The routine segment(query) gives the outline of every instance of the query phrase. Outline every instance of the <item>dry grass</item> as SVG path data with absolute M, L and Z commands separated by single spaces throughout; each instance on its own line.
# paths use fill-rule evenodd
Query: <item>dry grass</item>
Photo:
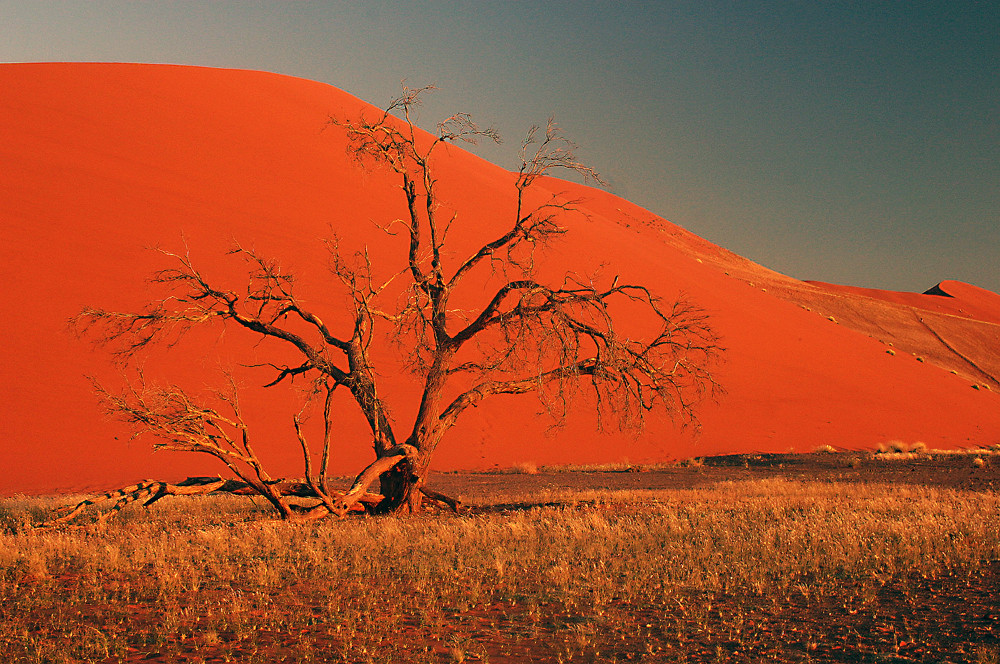
M 887 444 L 879 445 L 875 453 L 870 455 L 873 459 L 881 461 L 909 461 L 923 458 L 946 457 L 967 457 L 971 459 L 970 463 L 976 467 L 981 467 L 986 464 L 984 458 L 1000 455 L 1000 445 L 962 449 L 951 449 L 947 450 L 935 449 L 928 449 L 925 443 L 919 442 L 908 444 L 901 441 L 892 441 Z
M 521 462 L 502 472 L 510 474 L 518 474 L 535 475 L 539 473 L 539 470 L 536 464 L 532 462 Z
M 498 474 L 521 474 L 534 475 L 540 473 L 595 473 L 618 472 L 647 472 L 691 464 L 690 460 L 682 462 L 636 463 L 636 464 L 626 461 L 588 464 L 576 464 L 544 465 L 540 467 L 532 462 L 520 462 L 509 468 L 500 470 Z
M 1000 497 L 995 493 L 896 485 L 841 484 L 770 479 L 724 482 L 705 488 L 648 491 L 552 490 L 523 496 L 518 509 L 482 508 L 462 517 L 438 514 L 412 518 L 354 519 L 295 525 L 265 519 L 248 500 L 228 497 L 180 499 L 148 511 L 131 507 L 117 520 L 70 530 L 31 529 L 54 501 L 15 498 L 0 503 L 4 532 L 0 537 L 0 647 L 12 662 L 157 661 L 429 661 L 740 661 L 820 659 L 824 653 L 899 654 L 908 642 L 930 642 L 932 630 L 913 618 L 903 626 L 887 607 L 926 600 L 927 589 L 952 583 L 971 588 L 1000 560 Z M 949 661 L 987 661 L 1000 631 L 957 636 L 967 654 L 953 653 Z M 887 629 L 882 638 L 860 638 L 865 629 Z M 826 615 L 827 626 L 801 617 Z

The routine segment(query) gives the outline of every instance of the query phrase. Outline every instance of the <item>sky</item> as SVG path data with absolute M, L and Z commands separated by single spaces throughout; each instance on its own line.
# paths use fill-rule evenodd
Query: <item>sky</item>
M 1000 290 L 1000 1 L 723 2 L 714 0 L 643 2 L 443 2 L 173 2 L 0 0 L 0 62 L 87 61 L 171 63 L 262 70 L 326 82 L 382 107 L 400 90 L 400 82 L 440 88 L 422 107 L 419 123 L 429 130 L 442 118 L 462 110 L 499 129 L 506 142 L 476 152 L 507 169 L 517 167 L 517 148 L 526 129 L 554 116 L 586 162 L 603 174 L 613 192 L 705 238 L 768 267 L 797 278 L 893 290 L 922 291 L 947 278 Z

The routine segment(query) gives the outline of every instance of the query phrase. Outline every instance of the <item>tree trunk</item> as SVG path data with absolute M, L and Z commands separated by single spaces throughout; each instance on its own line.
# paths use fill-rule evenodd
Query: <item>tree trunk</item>
M 430 455 L 421 453 L 415 459 L 402 462 L 384 473 L 380 477 L 380 492 L 385 498 L 376 510 L 380 513 L 416 513 L 421 510 L 423 499 L 422 490 L 425 484 L 427 470 L 430 460 Z
M 443 349 L 435 353 L 433 366 L 429 369 L 413 429 L 405 443 L 417 451 L 417 455 L 400 464 L 382 475 L 380 482 L 381 494 L 386 497 L 385 512 L 394 513 L 415 513 L 420 511 L 424 496 L 422 492 L 431 458 L 445 431 L 439 423 L 441 393 L 447 378 L 445 370 L 454 354 L 451 350 Z

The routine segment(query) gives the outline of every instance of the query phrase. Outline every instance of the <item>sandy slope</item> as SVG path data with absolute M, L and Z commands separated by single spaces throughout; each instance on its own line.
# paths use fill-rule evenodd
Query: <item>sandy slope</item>
M 341 295 L 329 286 L 322 240 L 335 231 L 346 248 L 367 247 L 385 274 L 393 272 L 403 251 L 401 241 L 376 229 L 402 214 L 400 198 L 385 173 L 363 171 L 345 157 L 342 133 L 324 127 L 328 116 L 352 117 L 370 106 L 324 84 L 265 73 L 154 65 L 0 64 L 0 266 L 6 291 L 1 303 L 5 333 L 0 368 L 0 457 L 8 471 L 0 480 L 0 494 L 106 487 L 146 477 L 172 478 L 219 472 L 213 460 L 178 454 L 150 454 L 148 440 L 128 441 L 128 432 L 102 416 L 85 375 L 94 375 L 111 386 L 119 380 L 106 355 L 70 333 L 65 322 L 84 305 L 132 309 L 158 295 L 143 279 L 169 263 L 149 246 L 189 252 L 213 278 L 236 280 L 240 266 L 222 254 L 234 240 L 273 256 L 299 274 L 303 294 L 336 325 Z M 965 284 L 942 282 L 937 295 L 897 294 L 796 281 L 740 258 L 612 195 L 565 182 L 548 181 L 549 190 L 583 198 L 588 215 L 567 220 L 573 231 L 546 255 L 546 270 L 609 274 L 649 284 L 666 298 L 683 292 L 710 312 L 729 352 L 719 376 L 728 394 L 702 409 L 703 432 L 698 437 L 657 422 L 639 437 L 597 434 L 587 413 L 552 433 L 531 397 L 503 397 L 476 410 L 447 438 L 437 456 L 437 468 L 491 467 L 525 460 L 542 463 L 661 459 L 737 451 L 811 450 L 822 443 L 856 449 L 895 439 L 948 448 L 1000 442 L 1000 397 L 978 384 L 997 388 L 1000 296 Z M 510 215 L 511 174 L 456 148 L 438 166 L 447 202 L 458 214 L 452 245 L 458 251 L 492 236 Z M 185 349 L 150 357 L 146 374 L 196 387 L 216 384 L 218 368 L 274 359 L 275 348 L 244 343 L 237 334 L 219 329 L 187 340 Z M 300 475 L 289 418 L 299 395 L 283 390 L 260 391 L 265 374 L 237 368 L 258 446 L 282 474 Z M 360 419 L 345 398 L 335 465 L 343 473 L 353 471 L 371 455 Z M 383 376 L 401 430 L 412 413 L 413 379 L 396 369 L 389 354 Z

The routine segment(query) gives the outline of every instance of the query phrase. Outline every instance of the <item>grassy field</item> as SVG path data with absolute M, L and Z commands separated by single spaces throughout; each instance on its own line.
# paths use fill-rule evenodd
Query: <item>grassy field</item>
M 152 508 L 131 507 L 104 523 L 57 529 L 32 528 L 68 498 L 17 498 L 0 501 L 0 651 L 7 661 L 26 662 L 636 662 L 821 661 L 868 662 L 1000 662 L 1000 497 L 992 487 L 1000 457 L 948 461 L 962 473 L 920 465 L 924 456 L 888 460 L 846 455 L 809 455 L 823 462 L 713 463 L 635 473 L 523 469 L 519 474 L 439 476 L 451 491 L 464 488 L 470 507 L 464 514 L 434 513 L 412 518 L 350 519 L 299 524 L 280 523 L 247 498 L 217 497 L 166 499 Z M 948 471 L 956 482 L 932 481 Z

